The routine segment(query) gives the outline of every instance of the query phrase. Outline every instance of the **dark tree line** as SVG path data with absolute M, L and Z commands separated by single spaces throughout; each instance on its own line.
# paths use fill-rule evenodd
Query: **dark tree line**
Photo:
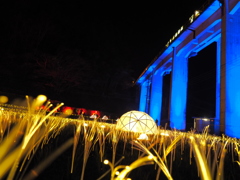
M 116 100 L 120 104 L 125 104 L 122 101 L 130 103 L 134 99 L 135 93 L 132 87 L 134 79 L 133 75 L 133 69 L 130 62 L 121 54 L 120 45 L 115 42 L 111 37 L 107 37 L 108 33 L 107 27 L 103 30 L 97 28 L 92 20 L 89 24 L 86 24 L 84 14 L 74 8 L 66 14 L 63 4 L 59 4 L 43 2 L 21 1 L 2 3 L 1 12 L 4 16 L 0 37 L 1 69 L 0 76 L 2 80 L 1 91 L 5 91 L 15 93 L 35 95 L 40 94 L 45 94 L 52 98 L 67 102 L 74 100 L 79 102 L 73 104 L 86 106 L 95 106 L 90 108 L 98 108 L 108 102 L 111 104 Z M 97 36 L 103 36 L 103 39 L 96 39 Z M 88 26 L 92 26 L 89 34 Z M 99 18 L 95 17 L 93 19 L 97 20 Z M 95 103 L 93 105 L 89 102 Z

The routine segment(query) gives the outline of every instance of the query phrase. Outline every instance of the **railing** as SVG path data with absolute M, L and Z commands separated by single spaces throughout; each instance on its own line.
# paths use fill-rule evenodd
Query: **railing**
M 166 44 L 165 46 L 168 47 L 180 34 L 190 26 L 190 23 L 191 25 L 203 11 L 205 11 L 207 7 L 215 1 L 217 0 L 208 0 L 197 10 L 195 10 L 194 14 L 191 16 L 190 17 L 186 23 L 182 26 L 181 27 L 172 37 Z

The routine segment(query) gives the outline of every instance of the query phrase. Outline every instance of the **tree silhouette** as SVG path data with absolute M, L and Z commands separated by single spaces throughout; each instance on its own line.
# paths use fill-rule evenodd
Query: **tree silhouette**
M 120 104 L 123 99 L 131 99 L 133 95 L 132 91 L 127 91 L 132 87 L 133 77 L 133 70 L 129 61 L 130 58 L 122 51 L 131 51 L 128 47 L 123 45 L 124 41 L 115 36 L 122 30 L 112 24 L 113 22 L 109 23 L 109 19 L 105 19 L 91 14 L 87 16 L 83 11 L 79 11 L 82 6 L 76 8 L 75 4 L 59 4 L 42 1 L 38 2 L 26 1 L 15 1 L 10 3 L 6 1 L 0 5 L 1 13 L 5 14 L 3 21 L 2 31 L 0 38 L 1 67 L 5 67 L 0 71 L 0 77 L 3 78 L 1 91 L 10 91 L 23 94 L 34 95 L 41 93 L 48 95 L 51 98 L 62 100 L 64 98 L 79 97 L 85 103 L 94 98 L 94 104 L 97 105 L 96 101 L 105 103 L 116 101 Z M 65 10 L 69 8 L 68 14 L 64 14 Z M 97 108 L 104 105 L 100 102 Z
M 91 70 L 89 63 L 80 56 L 79 50 L 73 50 L 65 49 L 54 55 L 47 54 L 43 52 L 36 54 L 29 58 L 25 64 L 25 69 L 32 69 L 33 74 L 32 81 L 36 83 L 34 83 L 34 87 L 40 89 L 44 91 L 52 91 L 53 94 L 62 95 L 63 92 L 70 91 L 74 88 L 85 87 L 87 83 L 88 72 L 89 74 Z

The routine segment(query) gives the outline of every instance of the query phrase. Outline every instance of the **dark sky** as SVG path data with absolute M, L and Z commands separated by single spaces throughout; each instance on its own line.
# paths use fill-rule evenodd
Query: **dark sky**
M 29 36 L 29 33 L 35 36 L 35 41 L 39 41 L 38 47 L 50 51 L 52 51 L 61 46 L 72 48 L 78 48 L 85 52 L 94 54 L 94 51 L 102 51 L 102 53 L 115 53 L 114 55 L 119 56 L 122 61 L 129 61 L 134 64 L 138 62 L 134 76 L 138 76 L 141 72 L 158 53 L 179 28 L 186 22 L 193 12 L 204 4 L 205 0 L 184 0 L 180 1 L 176 0 L 144 2 L 131 3 L 122 1 L 112 2 L 102 2 L 68 1 L 41 1 L 19 0 L 17 1 L 6 1 L 1 3 L 1 17 L 3 21 L 1 26 L 5 31 L 5 33 L 15 33 L 24 29 L 24 35 Z
M 26 62 L 26 58 L 35 53 L 34 58 L 47 54 L 53 55 L 58 53 L 65 49 L 76 52 L 80 52 L 80 56 L 86 60 L 97 65 L 102 62 L 101 67 L 106 67 L 106 71 L 110 71 L 117 67 L 130 67 L 132 79 L 137 79 L 146 66 L 151 62 L 164 47 L 167 42 L 183 24 L 187 22 L 189 17 L 193 14 L 194 10 L 198 9 L 204 4 L 205 0 L 179 0 L 130 2 L 128 1 L 78 1 L 61 1 L 43 0 L 39 1 L 25 0 L 18 0 L 12 1 L 0 1 L 1 30 L 0 39 L 0 52 L 2 56 L 0 60 L 7 67 L 11 67 L 11 72 L 2 70 L 1 76 L 6 80 L 6 74 L 11 74 L 13 81 L 20 73 L 29 78 L 29 75 L 24 74 L 19 67 Z M 18 82 L 27 88 L 27 82 Z M 12 61 L 8 60 L 14 59 L 15 68 Z

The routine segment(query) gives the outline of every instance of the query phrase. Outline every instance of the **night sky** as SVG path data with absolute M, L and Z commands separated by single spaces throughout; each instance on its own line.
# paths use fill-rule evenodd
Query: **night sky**
M 182 25 L 186 23 L 195 10 L 199 9 L 204 4 L 205 0 L 178 0 L 138 2 L 134 3 L 119 1 L 106 2 L 80 1 L 46 1 L 16 0 L 14 1 L 5 1 L 0 3 L 1 22 L 0 47 L 0 54 L 1 70 L 0 75 L 2 82 L 0 91 L 21 94 L 28 94 L 35 95 L 44 93 L 51 98 L 66 102 L 70 105 L 75 106 L 84 106 L 91 109 L 103 106 L 107 108 L 111 107 L 112 111 L 119 110 L 113 103 L 117 101 L 128 110 L 135 107 L 134 103 L 128 103 L 135 97 L 135 90 L 131 90 L 131 83 L 136 80 L 144 69 L 158 54 L 163 48 L 168 41 Z M 47 61 L 47 70 L 43 68 Z M 88 101 L 83 98 L 89 97 Z M 112 105 L 108 107 L 105 103 Z M 70 70 L 64 73 L 63 70 Z M 96 95 L 90 97 L 89 94 Z M 63 77 L 60 77 L 60 72 Z

